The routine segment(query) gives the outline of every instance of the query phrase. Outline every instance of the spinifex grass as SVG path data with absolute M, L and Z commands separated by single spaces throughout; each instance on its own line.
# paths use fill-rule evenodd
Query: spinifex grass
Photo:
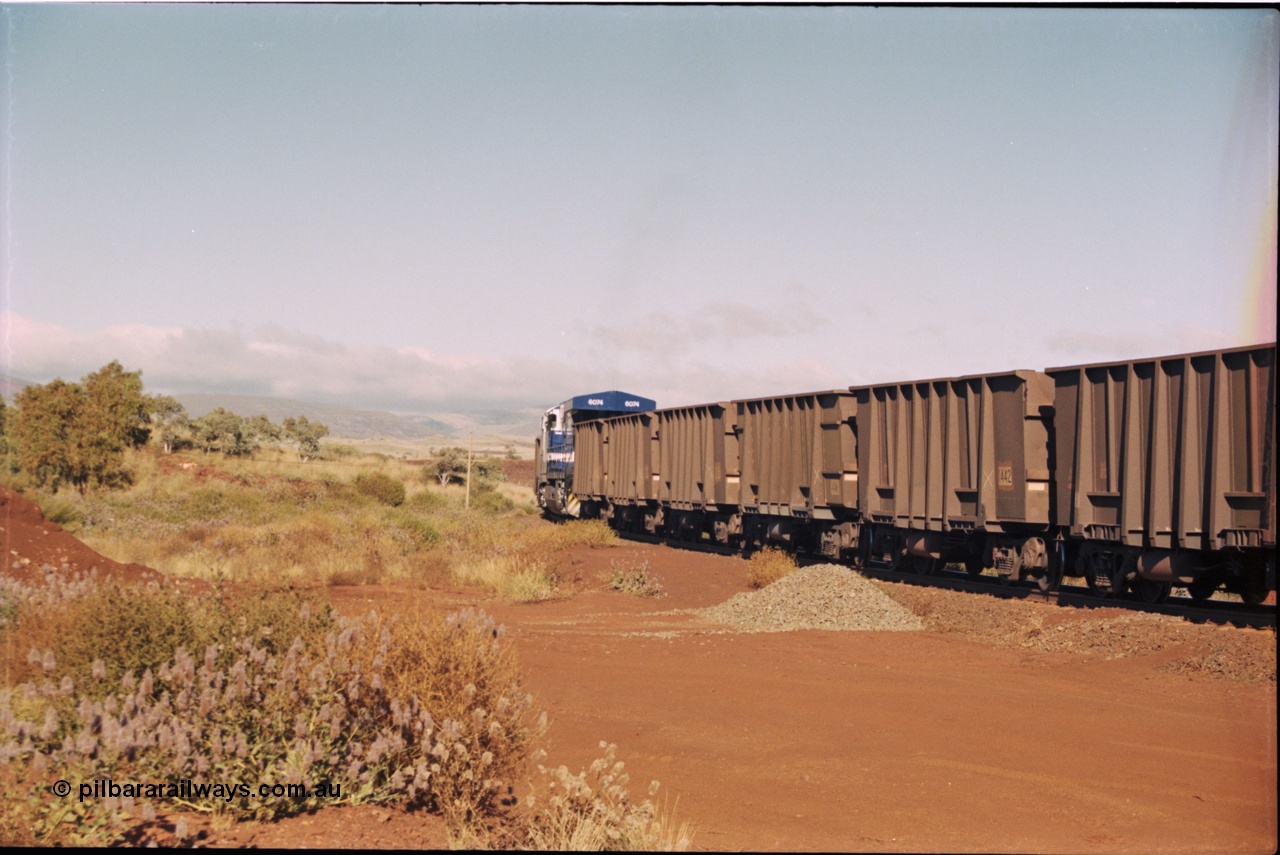
M 607 547 L 618 543 L 616 535 L 600 521 L 574 521 L 559 525 L 532 525 L 495 525 L 484 518 L 468 517 L 455 527 L 447 529 L 455 558 L 453 577 L 459 584 L 489 587 L 509 601 L 524 602 L 544 600 L 556 595 L 559 583 L 557 568 L 562 552 L 575 546 Z
M 613 532 L 599 521 L 552 525 L 528 516 L 529 504 L 513 501 L 520 488 L 505 484 L 472 496 L 472 509 L 464 509 L 464 491 L 457 486 L 441 487 L 416 467 L 375 454 L 301 464 L 282 455 L 259 452 L 266 459 L 236 460 L 201 454 L 158 456 L 153 452 L 133 452 L 135 479 L 129 488 L 82 497 L 69 494 L 43 498 L 85 543 L 115 560 L 153 567 L 172 576 L 210 579 L 221 576 L 237 582 L 351 584 L 395 582 L 432 586 L 451 584 L 486 586 L 504 599 L 519 601 L 543 599 L 554 594 L 560 553 L 575 546 L 607 546 L 617 542 Z
M 748 562 L 747 572 L 749 585 L 754 588 L 762 588 L 798 570 L 794 557 L 785 552 L 767 547 L 752 554 Z

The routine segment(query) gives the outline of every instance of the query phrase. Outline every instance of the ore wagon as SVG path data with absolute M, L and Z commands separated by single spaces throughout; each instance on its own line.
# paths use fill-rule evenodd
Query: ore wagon
M 1275 585 L 1275 343 L 1261 346 L 1047 369 L 1055 384 L 1057 480 L 1057 506 L 1061 523 L 1068 534 L 1073 570 L 1101 595 L 1118 596 L 1131 586 L 1146 601 L 1163 600 L 1174 584 L 1188 587 L 1193 597 L 1208 598 L 1220 585 L 1238 593 L 1248 602 L 1260 602 Z
M 739 454 L 738 494 L 741 536 L 748 545 L 780 542 L 821 552 L 835 559 L 855 551 L 859 539 L 857 499 L 857 449 L 854 429 L 855 401 L 847 389 L 733 401 L 734 427 Z
M 610 418 L 602 423 L 604 472 L 601 515 L 614 526 L 627 531 L 654 531 L 658 515 L 656 474 L 657 454 L 657 421 L 652 412 Z
M 858 470 L 858 504 L 865 519 L 864 548 L 868 559 L 883 560 L 900 569 L 928 573 L 949 562 L 962 563 L 974 574 L 993 567 L 1004 580 L 1038 577 L 1046 588 L 1055 585 L 1061 562 L 1052 539 L 1050 438 L 1053 430 L 1053 386 L 1051 378 L 1037 371 L 1019 371 L 850 388 L 857 402 Z
M 706 533 L 721 543 L 730 543 L 730 524 L 738 509 L 738 449 L 736 436 L 733 431 L 732 404 L 714 403 L 660 410 L 655 412 L 658 436 L 657 494 L 662 518 L 657 521 L 671 538 L 696 542 Z

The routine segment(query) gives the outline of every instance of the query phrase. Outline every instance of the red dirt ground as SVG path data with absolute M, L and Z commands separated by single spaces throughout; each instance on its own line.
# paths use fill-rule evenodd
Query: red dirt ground
M 1274 633 L 1169 624 L 1131 625 L 1125 640 L 1137 654 L 1120 656 L 1101 647 L 1042 653 L 1018 634 L 987 632 L 993 615 L 1029 605 L 937 591 L 951 611 L 971 609 L 970 626 L 957 618 L 945 630 L 904 633 L 834 632 L 732 634 L 677 610 L 712 605 L 746 589 L 744 561 L 663 547 L 629 544 L 609 549 L 574 549 L 565 568 L 584 590 L 569 599 L 529 605 L 501 605 L 470 591 L 443 592 L 388 586 L 331 588 L 330 599 L 347 614 L 408 608 L 418 602 L 442 609 L 477 603 L 508 625 L 531 691 L 552 720 L 548 762 L 578 770 L 599 755 L 599 740 L 614 742 L 639 795 L 654 778 L 679 819 L 691 822 L 699 849 L 967 852 L 1275 852 L 1277 843 L 1275 682 L 1246 683 L 1179 666 L 1209 651 L 1255 649 L 1274 655 Z M 396 848 L 445 845 L 442 827 L 436 818 L 377 808 L 343 808 L 269 824 L 243 823 L 220 829 L 188 817 L 189 827 L 206 831 L 201 845 Z M 54 526 L 34 519 L 20 497 L 4 494 L 4 546 L 37 565 L 65 552 L 79 562 L 110 566 Z M 646 600 L 601 590 L 597 580 L 613 561 L 648 562 L 668 596 Z M 1099 617 L 1063 609 L 1051 612 L 1045 626 Z M 147 836 L 162 843 L 174 840 L 161 831 Z
M 29 582 L 44 580 L 46 567 L 82 572 L 96 571 L 101 579 L 111 578 L 126 582 L 162 581 L 165 577 L 152 569 L 136 564 L 121 564 L 102 556 L 62 530 L 59 525 L 45 519 L 39 508 L 33 501 L 0 484 L 0 541 L 3 545 L 4 575 Z

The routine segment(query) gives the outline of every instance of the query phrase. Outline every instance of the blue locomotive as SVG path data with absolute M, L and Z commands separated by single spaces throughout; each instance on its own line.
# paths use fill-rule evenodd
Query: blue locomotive
M 575 517 L 579 515 L 579 503 L 573 491 L 575 425 L 589 421 L 619 415 L 650 412 L 656 408 L 655 400 L 615 390 L 576 396 L 546 410 L 543 418 L 540 436 L 535 439 L 535 490 L 539 506 L 545 511 L 558 515 Z

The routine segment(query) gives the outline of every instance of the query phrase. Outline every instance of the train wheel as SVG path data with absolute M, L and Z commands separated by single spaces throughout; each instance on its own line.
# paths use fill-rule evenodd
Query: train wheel
M 1131 586 L 1141 601 L 1150 604 L 1159 604 L 1168 601 L 1172 587 L 1172 583 L 1139 578 L 1134 579 Z
M 1112 575 L 1112 585 L 1109 587 L 1104 587 L 1098 584 L 1093 574 L 1089 573 L 1086 577 L 1087 584 L 1091 592 L 1098 597 L 1106 599 L 1121 597 L 1129 585 L 1122 580 L 1117 578 L 1118 574 Z
M 1096 596 L 1106 599 L 1118 598 L 1123 595 L 1129 586 L 1125 564 L 1114 560 L 1105 554 L 1091 550 L 1087 551 L 1082 550 L 1078 565 L 1082 571 L 1091 592 Z
M 854 557 L 851 565 L 854 569 L 861 570 L 870 566 L 872 558 L 870 546 L 871 546 L 870 538 L 864 534 L 854 551 Z
M 1050 565 L 1037 580 L 1038 587 L 1043 592 L 1047 593 L 1059 590 L 1063 575 L 1061 566 L 1054 566 L 1055 562 L 1051 561 Z
M 1062 584 L 1062 576 L 1066 576 L 1066 545 L 1059 540 L 1048 557 L 1048 567 L 1044 568 L 1044 575 L 1039 578 L 1039 587 L 1047 594 L 1058 589 Z
M 1251 606 L 1260 604 L 1266 600 L 1269 594 L 1268 590 L 1264 588 L 1252 588 L 1240 590 L 1240 595 L 1244 603 Z
M 984 567 L 981 558 L 970 558 L 965 560 L 964 565 L 966 572 L 971 576 L 978 576 L 982 574 Z
M 1204 601 L 1209 600 L 1218 589 L 1219 586 L 1218 581 L 1210 576 L 1202 576 L 1187 586 L 1188 593 L 1195 601 Z

